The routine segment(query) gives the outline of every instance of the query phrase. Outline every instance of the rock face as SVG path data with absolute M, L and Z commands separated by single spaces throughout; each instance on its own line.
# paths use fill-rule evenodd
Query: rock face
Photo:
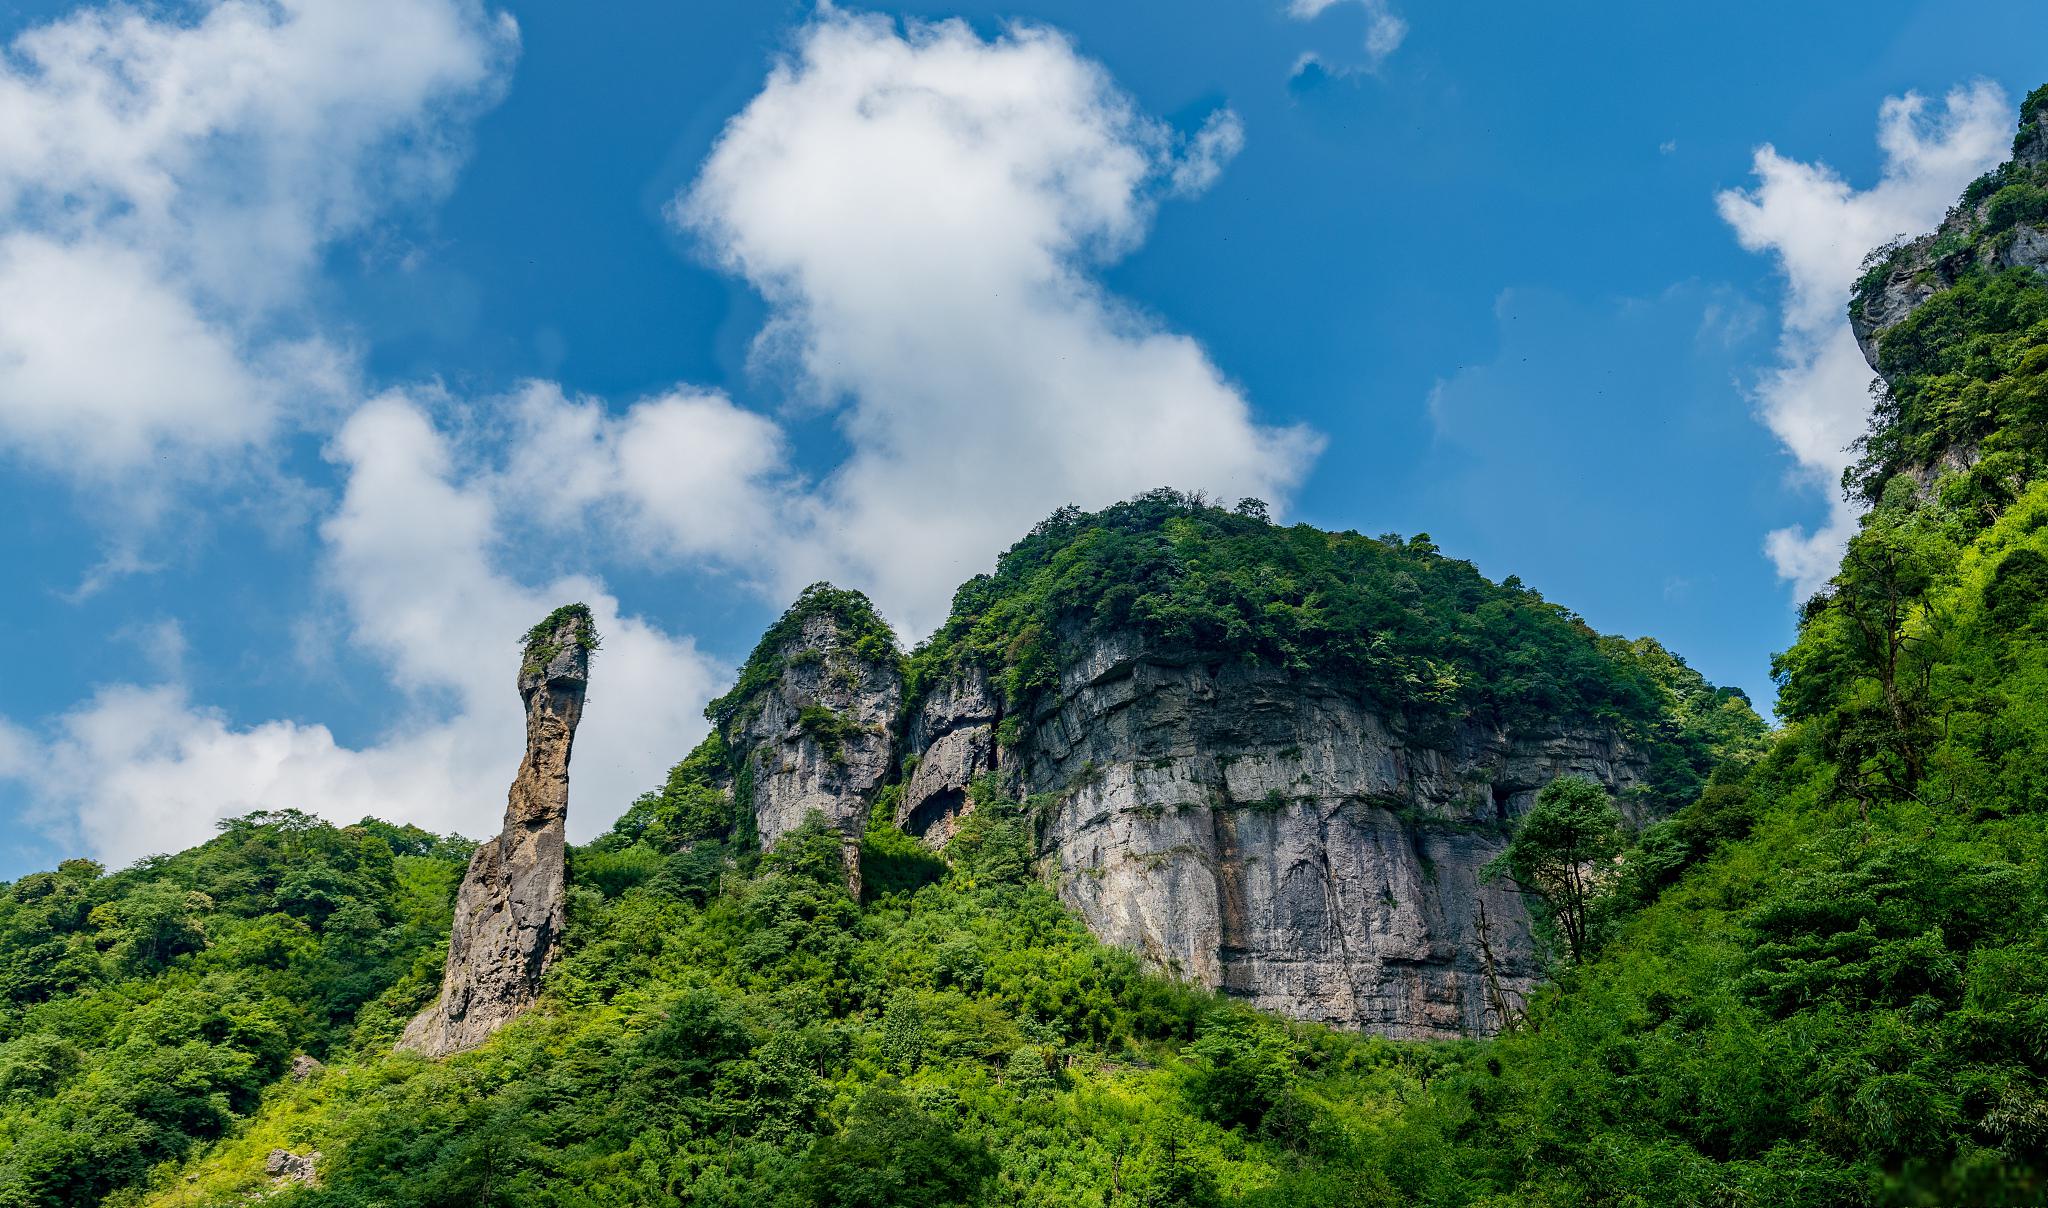
M 477 848 L 459 890 L 441 993 L 437 1001 L 408 1024 L 399 1046 L 437 1057 L 472 1048 L 533 1004 L 538 994 L 542 975 L 554 956 L 565 920 L 565 829 L 571 749 L 584 701 L 595 634 L 588 612 L 579 605 L 559 610 L 528 635 L 517 685 L 525 706 L 527 748 L 509 792 L 502 833 Z
M 903 685 L 894 659 L 869 659 L 859 654 L 839 620 L 827 612 L 810 616 L 773 656 L 780 674 L 725 725 L 726 740 L 746 771 L 735 790 L 749 795 L 754 824 L 764 851 L 816 810 L 843 835 L 850 891 L 859 894 L 858 845 L 871 802 L 890 772 Z
M 302 1155 L 280 1148 L 273 1148 L 266 1157 L 265 1172 L 279 1185 L 298 1184 L 308 1186 L 318 1186 L 317 1163 L 322 1155 L 318 1150 Z
M 1064 668 L 1060 684 L 1011 727 L 1015 748 L 999 746 L 1000 709 L 985 680 L 972 673 L 932 691 L 906 727 L 906 749 L 917 757 L 898 810 L 899 825 L 936 843 L 951 834 L 974 777 L 989 773 L 1034 811 L 1041 868 L 1098 937 L 1140 953 L 1163 969 L 1285 1015 L 1409 1039 L 1491 1032 L 1478 918 L 1484 903 L 1496 978 L 1510 992 L 1526 992 L 1536 973 L 1526 909 L 1510 886 L 1482 881 L 1479 869 L 1505 846 L 1507 826 L 1557 776 L 1584 775 L 1623 795 L 1642 779 L 1647 759 L 1609 731 L 1562 729 L 1512 735 L 1472 725 L 1428 741 L 1411 738 L 1345 683 L 1270 667 L 1177 663 L 1157 658 L 1135 637 L 1099 639 Z
M 1988 240 L 1977 236 L 1990 220 L 1994 194 L 1988 194 L 1971 205 L 1960 205 L 1948 214 L 1938 230 L 1899 245 L 1881 278 L 1868 284 L 1851 301 L 1849 312 L 1853 331 L 1868 364 L 1878 370 L 1878 338 L 1936 294 L 1952 286 L 1971 268 L 1994 272 L 2010 268 L 2026 268 L 2048 277 L 2048 225 L 2022 221 Z M 2048 159 L 2048 106 L 2023 113 L 2021 132 L 2014 142 L 2012 160 L 2005 171 L 2019 177 L 2038 176 Z
M 967 803 L 967 789 L 977 777 L 996 771 L 997 744 L 995 730 L 1001 715 L 997 697 L 984 674 L 976 670 L 939 685 L 908 722 L 906 748 L 915 758 L 894 819 L 900 828 L 923 837 L 937 847 L 949 838 Z

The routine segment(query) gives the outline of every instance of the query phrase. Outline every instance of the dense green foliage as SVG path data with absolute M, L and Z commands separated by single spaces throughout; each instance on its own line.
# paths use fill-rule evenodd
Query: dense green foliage
M 1518 728 L 1577 721 L 1609 723 L 1661 755 L 1651 788 L 1660 806 L 1688 799 L 1727 749 L 1755 749 L 1764 729 L 1738 690 L 1715 688 L 1656 643 L 1604 637 L 1515 579 L 1495 585 L 1466 562 L 1443 556 L 1425 535 L 1409 540 L 1272 525 L 1254 500 L 1228 511 L 1175 491 L 1159 490 L 1093 514 L 1064 508 L 1003 555 L 994 574 L 975 577 L 957 592 L 949 620 L 908 661 L 912 695 L 965 665 L 989 670 L 1014 711 L 1054 682 L 1063 655 L 1090 636 L 1120 631 L 1140 633 L 1161 657 L 1256 663 L 1324 674 L 1356 686 L 1427 741 L 1444 739 L 1465 718 Z
M 1971 183 L 1936 233 L 1919 240 L 1894 242 L 1872 253 L 1850 301 L 1852 315 L 1861 311 L 1884 281 L 1899 275 L 1939 292 L 1883 335 L 1878 358 L 1881 373 L 1873 422 L 1859 462 L 1844 478 L 1868 503 L 1878 503 L 1888 482 L 1904 470 L 1926 479 L 1960 468 L 1943 487 L 1952 502 L 1975 512 L 1980 523 L 2011 503 L 2017 490 L 2040 474 L 2039 452 L 2048 422 L 2048 308 L 2036 274 L 2025 268 L 2000 269 L 2024 228 L 2048 227 L 2048 161 L 2030 162 L 2016 153 L 2030 148 L 2036 161 L 2045 147 L 2039 124 L 2048 108 L 2048 86 L 2032 92 L 2022 105 L 2014 158 Z
M 1890 387 L 1879 394 L 1876 424 L 1864 443 L 1863 456 L 1855 470 L 1860 491 L 1873 503 L 1901 470 L 1934 466 L 1941 452 L 1957 451 L 1975 462 L 1946 487 L 1954 503 L 1986 518 L 2011 503 L 2016 489 L 2040 475 L 2039 453 L 2048 434 L 2048 299 L 2032 271 L 2017 268 L 1994 274 L 1971 271 L 1954 287 L 1930 299 L 1882 339 L 1880 363 Z
M 86 860 L 22 878 L 0 894 L 0 1205 L 85 1205 L 142 1179 L 154 1163 L 177 1159 L 224 1133 L 300 1053 L 327 1056 L 357 1027 L 387 1026 L 395 1018 L 364 1007 L 394 983 L 433 986 L 449 922 L 449 900 L 470 850 L 467 844 L 372 821 L 341 830 L 289 811 L 228 821 L 215 841 L 175 856 L 151 858 L 111 877 Z
M 1032 875 L 1029 813 L 983 780 L 942 859 L 889 827 L 889 787 L 862 842 L 867 901 L 846 895 L 837 836 L 816 817 L 763 856 L 744 834 L 742 773 L 716 733 L 598 842 L 571 853 L 570 933 L 538 1008 L 476 1051 L 438 1063 L 389 1050 L 401 1022 L 432 995 L 464 844 L 370 822 L 339 830 L 290 813 L 238 819 L 210 844 L 109 876 L 85 861 L 21 879 L 0 893 L 0 1204 L 278 1204 L 291 1208 L 682 1203 L 756 1208 L 923 1205 L 2020 1205 L 2048 1200 L 2048 440 L 2040 393 L 2048 288 L 2039 277 L 1968 270 L 1879 342 L 1887 385 L 1856 482 L 1873 505 L 1830 587 L 1805 607 L 1797 643 L 1777 660 L 1784 727 L 1767 739 L 1739 697 L 1714 689 L 1658 645 L 1603 638 L 1516 584 L 1495 585 L 1417 541 L 1273 527 L 1251 503 L 1229 512 L 1163 492 L 1096 514 L 1060 513 L 961 593 L 948 626 L 907 661 L 913 689 L 968 664 L 996 674 L 1013 708 L 1043 689 L 1065 642 L 1135 628 L 1166 653 L 1356 675 L 1418 728 L 1473 714 L 1511 725 L 1540 711 L 1599 718 L 1659 741 L 1653 795 L 1686 805 L 1629 837 L 1604 792 L 1566 780 L 1542 792 L 1499 863 L 1565 931 L 1553 979 L 1501 1016 L 1512 1028 L 1489 1042 L 1400 1044 L 1281 1023 L 1159 977 L 1097 943 Z M 712 716 L 729 722 L 777 672 L 794 628 L 828 611 L 870 659 L 896 658 L 893 638 L 860 596 L 816 587 L 780 622 Z M 1965 196 L 2002 220 L 2037 221 L 2008 169 Z M 321 1152 L 319 1186 L 279 1185 L 263 1169 L 272 1148 Z M 330 1060 L 303 1082 L 282 1075 L 298 1052 Z M 1958 224 L 1955 255 L 2006 232 Z M 2045 89 L 2027 98 L 2025 123 L 2048 114 Z
M 157 1172 L 151 1204 L 231 1204 L 260 1189 L 281 1206 L 651 1204 L 899 1208 L 960 1203 L 1302 1205 L 1390 1202 L 1376 1130 L 1397 1089 L 1414 1092 L 1438 1061 L 1429 1050 L 1281 1024 L 1142 971 L 1133 956 L 1103 947 L 1031 877 L 1018 807 L 989 796 L 965 820 L 946 863 L 860 907 L 844 893 L 836 835 L 816 819 L 762 857 L 695 862 L 704 846 L 669 858 L 651 878 L 609 893 L 576 876 L 566 954 L 550 973 L 542 1006 L 476 1052 L 435 1063 L 384 1048 L 390 1029 L 366 1025 L 352 1060 L 271 1088 L 253 1119 L 196 1165 Z M 322 1151 L 320 1188 L 275 1188 L 262 1166 L 271 1148 Z M 399 1018 L 420 996 L 415 985 L 391 994 Z
M 722 734 L 714 729 L 686 758 L 671 769 L 662 787 L 642 795 L 616 822 L 610 834 L 601 839 L 598 846 L 615 849 L 643 841 L 656 851 L 668 852 L 697 841 L 727 838 L 739 824 L 733 796 L 726 788 L 731 778 L 733 761 Z
M 1519 821 L 1511 842 L 1488 867 L 1489 873 L 1509 877 L 1540 905 L 1536 919 L 1555 928 L 1565 958 L 1577 962 L 1589 951 L 1594 933 L 1594 904 L 1602 895 L 1610 868 L 1626 846 L 1625 820 L 1604 787 L 1584 779 L 1566 776 L 1540 790 L 1535 803 Z
M 1755 767 L 1724 766 L 1691 806 L 1642 833 L 1594 903 L 1607 938 L 1535 997 L 1520 1028 L 1432 1083 L 1431 1106 L 1403 1120 L 1447 1159 L 1445 1199 L 1542 1204 L 2038 1204 L 2048 1193 L 2048 593 L 2048 431 L 2042 424 L 2048 341 L 2048 287 L 2037 274 L 1968 270 L 1879 340 L 1886 388 L 1856 481 L 1873 505 L 1830 587 L 1806 607 L 1797 644 L 1777 661 L 1785 729 Z M 1965 203 L 2003 196 L 2016 174 L 2008 170 Z M 2029 97 L 2028 120 L 2037 120 L 2048 91 Z
M 840 589 L 822 581 L 805 589 L 794 604 L 765 632 L 741 669 L 734 687 L 708 704 L 705 714 L 717 728 L 724 729 L 768 686 L 781 677 L 790 646 L 814 619 L 828 617 L 839 630 L 840 640 L 857 659 L 868 662 L 890 662 L 899 657 L 895 633 L 862 592 Z

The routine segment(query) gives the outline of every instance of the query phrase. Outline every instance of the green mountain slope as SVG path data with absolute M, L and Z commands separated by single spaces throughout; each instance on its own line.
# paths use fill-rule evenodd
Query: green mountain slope
M 1611 935 L 1603 951 L 1539 998 L 1525 1027 L 1436 1084 L 1430 1108 L 1407 1113 L 1401 1126 L 1444 1157 L 1426 1198 L 1544 1204 L 2033 1204 L 2048 1193 L 2048 861 L 2048 460 L 2048 280 L 2040 268 L 2009 263 L 2018 233 L 2039 237 L 2048 210 L 2025 210 L 2048 177 L 2040 149 L 2048 88 L 2028 97 L 2015 161 L 1972 186 L 1936 236 L 1879 252 L 1854 304 L 1860 321 L 1885 288 L 1916 290 L 1925 300 L 1876 337 L 1886 385 L 1861 464 L 1845 482 L 1874 504 L 1831 586 L 1806 607 L 1797 644 L 1778 660 L 1785 728 L 1757 768 L 1709 787 L 1698 802 L 1644 835 L 1609 901 Z M 1676 883 L 1638 912 L 1628 891 L 1649 881 Z
M 1764 743 L 1745 709 L 1654 645 L 1606 640 L 1515 584 L 1494 586 L 1426 544 L 1320 533 L 1162 493 L 1093 516 L 1062 512 L 961 592 L 947 626 L 906 660 L 911 688 L 969 662 L 992 672 L 1013 704 L 1042 689 L 1064 643 L 1093 626 L 1130 626 L 1217 656 L 1352 669 L 1416 726 L 1471 711 L 1580 710 L 1628 725 L 1662 752 L 1657 792 L 1684 804 L 1595 872 L 1584 959 L 1559 962 L 1510 1033 L 1488 1041 L 1401 1044 L 1283 1023 L 1155 976 L 1092 938 L 1031 875 L 1029 815 L 985 782 L 942 859 L 876 822 L 866 838 L 867 901 L 847 896 L 836 835 L 812 824 L 761 857 L 714 789 L 732 771 L 713 738 L 597 843 L 571 854 L 570 930 L 539 1007 L 477 1050 L 438 1063 L 389 1050 L 402 1022 L 434 994 L 463 844 L 376 823 L 338 829 L 290 813 L 240 820 L 210 844 L 109 876 L 83 861 L 17 881 L 0 896 L 0 1204 L 494 1205 L 1356 1204 L 1681 1205 L 2033 1204 L 2048 1190 L 2048 580 L 2048 281 L 2015 254 L 2041 231 L 2043 90 L 2027 98 L 2017 161 L 1973 187 L 1937 235 L 1882 252 L 1854 300 L 1888 385 L 1853 486 L 1873 505 L 1832 586 L 1804 609 L 1798 643 L 1779 659 L 1784 727 Z M 846 598 L 819 593 L 798 607 L 849 609 L 850 631 L 887 646 L 886 630 Z M 756 659 L 715 715 L 773 673 Z M 272 1153 L 318 1157 L 304 1183 Z
M 834 837 L 808 830 L 764 858 L 722 788 L 737 773 L 716 734 L 594 844 L 571 852 L 570 930 L 539 1010 L 478 1051 L 437 1064 L 389 1050 L 403 1022 L 433 996 L 467 845 L 370 823 L 343 830 L 291 814 L 244 819 L 207 846 L 108 877 L 83 864 L 18 881 L 0 905 L 0 955 L 15 1009 L 1 1019 L 0 1204 L 225 1203 L 258 1191 L 306 1204 L 740 1203 L 861 1204 L 955 1202 L 1350 1203 L 1364 1187 L 1391 1190 L 1380 1124 L 1446 1060 L 1446 1052 L 1284 1024 L 1142 971 L 1133 956 L 1098 944 L 1031 874 L 1030 821 L 989 784 L 942 859 L 888 827 L 887 789 L 864 845 L 868 901 L 846 896 Z M 1426 543 L 1288 528 L 1163 491 L 1094 516 L 1063 512 L 1004 557 L 997 576 L 968 585 L 945 632 L 905 660 L 913 683 L 966 659 L 990 667 L 1021 702 L 1062 639 L 1100 625 L 1145 626 L 1207 656 L 1344 668 L 1380 689 L 1409 725 L 1472 711 L 1577 711 L 1626 728 L 1657 753 L 1660 801 L 1687 798 L 1720 755 L 1758 746 L 1762 727 L 1738 695 L 1715 689 L 1655 644 L 1606 638 L 1519 585 L 1494 585 Z M 822 608 L 879 657 L 895 640 L 858 595 L 815 588 L 772 630 L 712 718 L 735 716 L 776 671 L 781 639 Z M 277 1181 L 271 1151 L 318 1152 L 319 1187 Z M 855 1172 L 880 1167 L 901 1185 L 865 1185 Z M 303 1078 L 288 1073 L 300 1053 L 326 1064 Z

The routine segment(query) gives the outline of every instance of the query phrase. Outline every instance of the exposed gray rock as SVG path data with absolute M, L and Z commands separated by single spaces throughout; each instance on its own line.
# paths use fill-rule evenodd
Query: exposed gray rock
M 2014 267 L 2027 268 L 2048 273 L 2048 227 L 2024 225 L 2014 227 L 2008 240 L 1993 247 L 1991 267 L 2001 269 Z
M 1903 244 L 1881 283 L 1853 300 L 1849 311 L 1852 330 L 1870 368 L 1878 370 L 1878 341 L 1882 334 L 1911 315 L 1917 308 L 1938 293 L 1953 286 L 1969 269 L 1978 268 L 1993 272 L 2015 267 L 2032 269 L 2048 277 L 2048 228 L 2023 223 L 1986 243 L 1981 249 L 1939 258 L 1933 253 L 1942 236 L 1968 230 L 1984 220 L 1985 201 L 1972 210 L 1953 212 L 1938 231 Z
M 295 1056 L 288 1074 L 294 1082 L 304 1082 L 324 1068 L 323 1063 L 308 1055 Z
M 1929 265 L 1928 252 L 1936 238 L 1929 234 L 1904 245 L 1891 269 L 1877 286 L 1852 301 L 1849 311 L 1852 331 L 1868 365 L 1875 373 L 1878 363 L 1878 338 L 1884 332 L 1902 321 L 1929 298 L 1954 282 L 1941 280 Z
M 565 914 L 565 833 L 569 761 L 587 687 L 589 664 L 587 615 L 571 612 L 548 633 L 534 636 L 524 651 L 517 685 L 526 708 L 527 748 L 509 792 L 502 833 L 476 850 L 459 890 L 440 998 L 408 1025 L 399 1046 L 437 1057 L 472 1048 L 532 1005 L 538 995 L 542 976 L 557 951 Z
M 1630 802 L 1647 760 L 1614 733 L 1587 728 L 1512 735 L 1473 724 L 1429 742 L 1407 736 L 1346 684 L 1269 667 L 1178 663 L 1156 657 L 1134 636 L 1092 642 L 1027 718 L 1014 750 L 993 751 L 986 689 L 967 684 L 939 690 L 920 710 L 910 746 L 925 743 L 899 814 L 908 830 L 942 841 L 973 777 L 993 768 L 1007 789 L 1034 805 L 1042 870 L 1098 937 L 1140 953 L 1161 968 L 1282 1014 L 1401 1037 L 1445 1037 L 1490 1031 L 1476 918 L 1484 900 L 1500 982 L 1511 992 L 1526 992 L 1536 973 L 1526 908 L 1509 885 L 1481 881 L 1480 868 L 1504 846 L 1508 825 L 1553 778 L 1572 774 L 1598 780 Z
M 891 770 L 896 722 L 902 699 L 901 675 L 894 662 L 862 659 L 831 614 L 811 616 L 776 656 L 781 673 L 727 725 L 726 740 L 751 771 L 751 810 L 764 851 L 816 810 L 843 835 L 849 890 L 859 895 L 858 843 L 872 800 Z
M 968 807 L 965 790 L 977 777 L 995 771 L 996 743 L 995 728 L 1001 717 L 997 697 L 984 674 L 974 670 L 945 682 L 926 697 L 907 728 L 906 750 L 915 753 L 916 761 L 897 806 L 896 825 L 939 846 L 950 837 L 958 819 Z
M 281 1184 L 300 1184 L 310 1186 L 318 1186 L 316 1164 L 322 1155 L 318 1149 L 302 1155 L 280 1148 L 270 1150 L 266 1158 L 265 1173 Z
M 2038 107 L 2030 112 L 2022 112 L 2022 126 L 2013 146 L 2013 159 L 2022 165 L 2035 166 L 2048 163 L 2048 119 L 2048 108 Z

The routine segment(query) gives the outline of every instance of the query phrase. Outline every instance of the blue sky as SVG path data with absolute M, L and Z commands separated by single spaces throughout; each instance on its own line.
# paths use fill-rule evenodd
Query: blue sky
M 1821 578 L 1848 516 L 1822 487 L 1861 421 L 1866 370 L 1841 348 L 1840 295 L 1867 245 L 1928 223 L 2006 144 L 2017 99 L 2048 75 L 2026 4 L 1424 6 L 1313 0 L 816 9 L 806 4 L 473 4 L 465 0 L 152 7 L 3 3 L 0 137 L 0 494 L 10 675 L 0 714 L 0 877 L 87 852 L 116 863 L 204 838 L 216 817 L 264 805 L 381 814 L 479 834 L 493 826 L 517 749 L 510 643 L 529 614 L 569 593 L 591 596 L 611 635 L 578 759 L 580 832 L 597 830 L 699 737 L 698 710 L 797 586 L 818 576 L 869 589 L 913 632 L 941 616 L 949 589 L 1059 502 L 1097 505 L 1156 482 L 1275 496 L 1288 518 L 1369 532 L 1422 532 L 1497 578 L 1513 572 L 1606 631 L 1658 636 L 1712 678 L 1769 699 L 1769 655 L 1789 642 L 1793 599 Z

